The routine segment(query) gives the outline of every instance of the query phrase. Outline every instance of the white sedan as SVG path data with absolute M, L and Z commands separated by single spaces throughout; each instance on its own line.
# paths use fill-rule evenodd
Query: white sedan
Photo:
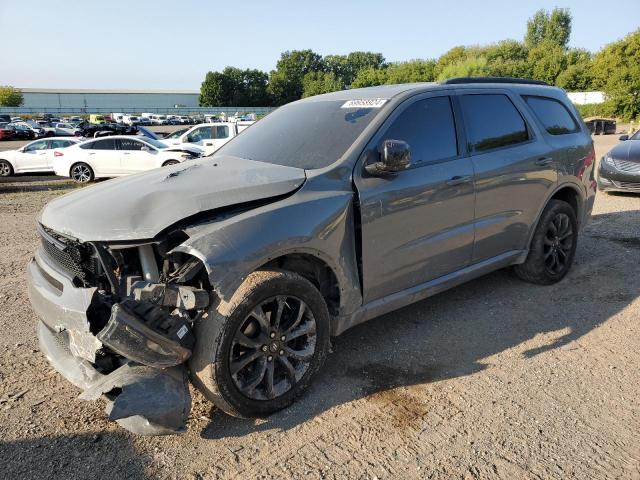
M 54 170 L 57 175 L 69 177 L 79 183 L 85 183 L 98 178 L 118 177 L 145 171 L 156 168 L 175 164 L 201 156 L 202 150 L 189 146 L 171 147 L 159 141 L 144 137 L 120 136 L 108 136 L 83 142 L 61 151 L 55 152 Z
M 66 148 L 79 143 L 79 139 L 71 138 L 56 138 L 54 137 L 33 141 L 16 150 L 0 151 L 0 177 L 6 177 L 16 173 L 43 172 L 54 172 L 53 163 L 56 151 L 61 151 Z

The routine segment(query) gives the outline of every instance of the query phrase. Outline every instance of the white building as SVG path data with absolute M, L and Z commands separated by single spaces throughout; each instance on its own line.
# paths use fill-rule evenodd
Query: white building
M 199 107 L 199 95 L 198 91 L 129 90 L 91 89 L 57 89 L 35 88 L 21 88 L 24 98 L 23 108 L 40 109 L 77 109 L 88 112 L 99 111 L 145 111 L 149 109 L 167 109 L 179 107 L 190 108 Z
M 605 102 L 605 93 L 600 91 L 590 91 L 588 92 L 568 92 L 567 94 L 569 98 L 573 103 L 577 105 L 592 104 L 599 104 Z

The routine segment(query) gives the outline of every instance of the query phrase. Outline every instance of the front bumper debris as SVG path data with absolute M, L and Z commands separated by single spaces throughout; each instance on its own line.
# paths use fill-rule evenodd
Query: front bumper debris
M 162 368 L 176 366 L 186 361 L 190 355 L 195 342 L 189 323 L 185 320 L 176 321 L 173 319 L 169 320 L 169 315 L 163 310 L 147 302 L 138 302 L 129 300 L 112 305 L 112 311 L 108 323 L 97 335 L 98 340 L 109 347 L 114 351 L 132 360 L 147 366 Z
M 80 398 L 94 400 L 102 396 L 107 400 L 107 414 L 124 428 L 141 435 L 160 435 L 184 432 L 191 404 L 186 367 L 175 362 L 190 356 L 189 342 L 193 341 L 191 330 L 178 334 L 179 327 L 171 332 L 177 339 L 181 336 L 188 343 L 182 344 L 158 334 L 146 338 L 147 332 L 142 328 L 135 331 L 144 342 L 128 345 L 127 355 L 109 368 L 102 368 L 104 346 L 112 342 L 116 344 L 115 338 L 128 339 L 126 331 L 131 325 L 114 320 L 113 310 L 122 310 L 123 303 L 113 305 L 111 328 L 105 327 L 97 334 L 93 332 L 87 313 L 92 307 L 96 288 L 80 288 L 73 284 L 73 279 L 50 266 L 39 251 L 27 267 L 29 295 L 34 311 L 41 320 L 38 324 L 38 335 L 41 349 L 53 367 L 72 383 L 83 390 Z M 152 366 L 138 364 L 132 352 L 141 345 L 145 345 L 138 352 L 139 360 L 147 359 Z M 151 351 L 161 361 L 151 361 L 146 356 Z M 155 346 L 161 344 L 163 348 L 154 352 Z M 177 365 L 170 368 L 156 368 L 170 365 Z
M 98 381 L 79 396 L 84 400 L 96 400 L 103 395 L 107 398 L 106 411 L 110 419 L 115 421 L 127 430 L 140 435 L 162 435 L 180 433 L 186 431 L 186 423 L 191 407 L 191 398 L 189 393 L 187 372 L 184 365 L 163 370 L 142 365 L 127 363 Z

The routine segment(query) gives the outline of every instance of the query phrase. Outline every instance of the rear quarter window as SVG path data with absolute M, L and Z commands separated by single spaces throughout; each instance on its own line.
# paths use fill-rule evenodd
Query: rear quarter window
M 577 123 L 566 107 L 559 101 L 548 97 L 530 96 L 524 96 L 526 102 L 533 111 L 536 117 L 542 124 L 548 133 L 552 135 L 563 135 L 577 132 L 579 129 Z

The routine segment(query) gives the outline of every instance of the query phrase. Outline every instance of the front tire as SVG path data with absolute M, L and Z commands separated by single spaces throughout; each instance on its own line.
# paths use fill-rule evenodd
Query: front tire
M 13 175 L 14 171 L 12 166 L 8 161 L 4 160 L 0 160 L 0 177 L 8 177 Z
M 90 182 L 94 179 L 94 173 L 92 169 L 87 163 L 80 162 L 73 165 L 70 169 L 70 177 L 74 182 L 82 184 Z
M 179 164 L 177 163 L 181 163 L 180 162 L 176 160 L 169 160 L 165 162 L 161 165 L 164 167 Z
M 522 264 L 515 266 L 514 270 L 518 277 L 528 282 L 543 285 L 549 285 L 559 282 L 567 274 L 571 267 L 577 246 L 578 232 L 576 213 L 569 203 L 559 200 L 551 200 L 542 213 L 534 234 L 526 261 Z
M 330 324 L 328 309 L 320 293 L 311 282 L 295 273 L 279 270 L 265 270 L 255 272 L 248 276 L 229 301 L 211 308 L 209 315 L 196 326 L 196 345 L 189 363 L 194 383 L 208 399 L 230 415 L 241 417 L 265 416 L 289 406 L 308 386 L 325 359 L 329 348 Z

